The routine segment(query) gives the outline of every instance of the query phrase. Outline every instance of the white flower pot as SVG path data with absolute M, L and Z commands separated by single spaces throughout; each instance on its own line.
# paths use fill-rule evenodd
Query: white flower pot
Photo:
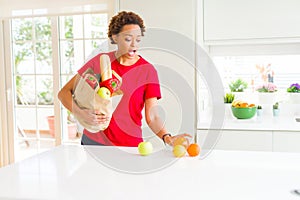
M 273 109 L 273 116 L 275 117 L 279 116 L 279 111 L 281 110 L 277 109 Z
M 261 109 L 257 109 L 257 116 L 262 116 L 263 112 L 263 110 Z
M 258 98 L 259 104 L 274 104 L 277 100 L 277 96 L 276 92 L 270 93 L 265 93 L 262 92 L 258 93 Z
M 300 93 L 289 93 L 289 102 L 293 104 L 300 104 Z

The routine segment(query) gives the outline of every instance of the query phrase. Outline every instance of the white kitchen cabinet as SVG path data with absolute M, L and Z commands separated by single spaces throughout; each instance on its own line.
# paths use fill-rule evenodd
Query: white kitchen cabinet
M 280 152 L 300 152 L 300 129 L 298 132 L 286 131 L 273 131 L 273 151 Z
M 202 147 L 212 147 L 213 141 L 216 144 L 214 149 L 227 150 L 233 150 L 266 151 L 272 151 L 272 131 L 263 131 L 229 130 L 219 130 L 219 132 L 217 130 L 213 130 L 209 133 L 208 130 L 197 130 L 197 143 Z M 208 133 L 213 134 L 209 136 Z M 219 137 L 217 137 L 218 133 L 219 133 Z
M 206 44 L 210 42 L 215 42 L 227 40 L 251 40 L 270 39 L 282 39 L 280 38 L 291 39 L 300 37 L 300 11 L 299 13 L 300 4 L 300 0 L 251 0 L 253 1 L 245 0 L 204 0 L 204 40 Z

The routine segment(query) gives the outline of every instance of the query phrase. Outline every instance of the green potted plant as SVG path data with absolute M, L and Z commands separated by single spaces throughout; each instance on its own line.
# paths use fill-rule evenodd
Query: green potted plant
M 232 93 L 226 93 L 224 97 L 225 109 L 225 116 L 229 116 L 228 117 L 232 116 L 231 111 L 232 102 L 234 101 L 235 97 L 236 96 Z
M 277 92 L 277 86 L 273 83 L 269 82 L 269 83 L 261 85 L 255 89 L 258 90 L 256 91 L 263 93 L 272 93 Z
M 287 88 L 287 92 L 292 93 L 300 93 L 300 85 L 297 83 L 293 83 L 295 84 L 291 84 L 290 87 Z
M 262 116 L 262 107 L 263 106 L 259 105 L 257 107 L 257 116 Z
M 273 116 L 278 116 L 279 114 L 279 104 L 277 101 L 274 105 L 273 103 Z
M 277 99 L 277 95 L 276 95 L 278 88 L 277 90 L 277 86 L 273 83 L 269 82 L 270 83 L 265 83 L 257 87 L 256 90 L 258 93 L 258 97 L 260 105 L 261 104 L 273 104 Z
M 230 103 L 230 104 L 234 101 L 235 95 L 232 93 L 226 93 L 224 97 L 224 103 Z
M 231 82 L 229 85 L 229 87 L 232 93 L 233 92 L 244 92 L 245 88 L 246 90 L 248 86 L 247 82 L 246 82 L 239 78 L 239 79 L 236 80 Z
M 290 85 L 287 89 L 287 91 L 289 94 L 290 103 L 300 104 L 300 85 L 298 83 L 294 83 Z

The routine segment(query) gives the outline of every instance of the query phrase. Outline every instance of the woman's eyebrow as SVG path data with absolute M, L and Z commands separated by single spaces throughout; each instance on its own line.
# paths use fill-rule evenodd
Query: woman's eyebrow
M 133 37 L 134 35 L 128 33 L 124 33 L 125 36 L 129 36 Z M 141 37 L 143 35 L 137 35 L 137 37 Z

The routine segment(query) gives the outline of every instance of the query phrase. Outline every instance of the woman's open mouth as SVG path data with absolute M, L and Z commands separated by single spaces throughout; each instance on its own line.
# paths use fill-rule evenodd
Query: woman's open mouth
M 130 50 L 128 53 L 129 56 L 131 57 L 135 56 L 136 50 Z

